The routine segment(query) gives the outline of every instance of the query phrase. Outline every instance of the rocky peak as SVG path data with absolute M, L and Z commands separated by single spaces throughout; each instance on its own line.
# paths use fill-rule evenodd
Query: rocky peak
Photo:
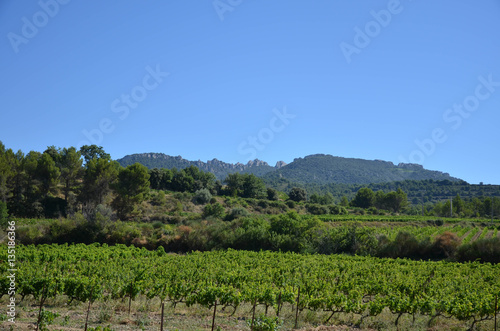
M 267 162 L 257 159 L 253 160 L 248 161 L 247 165 L 248 167 L 255 166 L 269 166 L 269 164 Z
M 280 168 L 287 165 L 287 163 L 283 161 L 278 161 L 275 166 L 275 168 L 279 169 Z

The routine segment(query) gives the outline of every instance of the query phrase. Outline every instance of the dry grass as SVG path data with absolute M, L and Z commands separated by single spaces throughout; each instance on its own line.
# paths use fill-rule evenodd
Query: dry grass
M 104 327 L 108 326 L 113 330 L 159 330 L 161 314 L 160 303 L 158 299 L 149 300 L 143 296 L 132 302 L 132 309 L 129 316 L 128 311 L 128 300 L 116 300 L 104 302 L 98 302 L 92 305 L 89 317 L 89 327 Z M 358 329 L 369 330 L 397 330 L 394 323 L 397 316 L 386 309 L 380 315 L 373 317 L 365 317 L 362 321 L 360 314 L 336 313 L 327 325 L 323 325 L 331 314 L 327 312 L 314 312 L 305 310 L 300 312 L 298 324 L 299 330 L 320 331 L 354 330 Z M 197 305 L 190 307 L 180 304 L 175 308 L 166 303 L 165 308 L 164 330 L 211 330 L 212 318 L 212 310 Z M 65 297 L 60 297 L 55 300 L 49 300 L 45 307 L 48 310 L 59 314 L 53 325 L 49 326 L 49 330 L 80 330 L 84 329 L 87 303 L 68 303 Z M 467 330 L 470 326 L 470 322 L 462 322 L 452 319 L 436 318 L 429 327 L 429 317 L 416 315 L 414 320 L 411 315 L 403 315 L 399 321 L 399 330 Z M 251 305 L 240 305 L 233 316 L 234 308 L 217 309 L 216 326 L 223 330 L 250 330 L 247 322 L 251 317 Z M 38 312 L 38 308 L 33 300 L 26 299 L 17 306 L 18 317 L 12 330 L 34 330 Z M 285 321 L 282 330 L 293 330 L 295 319 L 295 311 L 292 306 L 288 305 L 283 308 L 280 317 Z M 476 330 L 493 330 L 493 321 L 486 321 L 477 325 Z M 0 326 L 0 330 L 10 330 L 10 323 L 4 321 Z M 265 313 L 264 307 L 258 306 L 256 312 L 256 317 Z M 273 308 L 269 308 L 268 315 L 273 317 L 275 313 Z M 1 305 L 7 304 L 5 297 L 0 301 Z

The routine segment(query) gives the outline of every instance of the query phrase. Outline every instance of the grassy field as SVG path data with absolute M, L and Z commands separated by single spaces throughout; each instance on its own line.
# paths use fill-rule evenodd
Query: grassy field
M 401 316 L 397 329 L 393 323 L 398 316 L 387 309 L 375 317 L 367 317 L 362 320 L 360 315 L 345 313 L 338 313 L 327 323 L 330 313 L 306 311 L 300 312 L 298 320 L 298 330 L 308 330 L 312 331 L 327 330 L 420 330 L 467 330 L 471 323 L 443 317 L 438 317 L 430 321 L 430 317 L 417 314 L 414 320 L 411 315 Z M 132 312 L 128 315 L 128 303 L 124 300 L 112 300 L 104 302 L 98 302 L 91 306 L 88 327 L 103 330 L 107 328 L 114 331 L 137 330 L 158 331 L 160 324 L 161 312 L 159 299 L 148 299 L 144 296 L 139 296 L 132 304 Z M 186 331 L 211 330 L 212 318 L 212 311 L 198 305 L 187 307 L 183 304 L 178 304 L 175 308 L 170 305 L 165 306 L 164 330 L 181 330 Z M 64 331 L 83 330 L 85 324 L 87 304 L 74 301 L 70 305 L 67 297 L 62 296 L 49 301 L 46 306 L 47 310 L 58 315 L 51 324 L 47 326 L 48 330 L 59 330 Z M 244 304 L 237 309 L 236 313 L 231 309 L 217 311 L 216 324 L 216 330 L 251 330 L 248 324 L 252 309 L 252 305 Z M 35 330 L 39 307 L 33 299 L 25 299 L 18 307 L 18 315 L 15 326 L 11 327 L 2 314 L 0 330 Z M 295 307 L 288 304 L 284 308 L 281 318 L 283 324 L 280 330 L 293 330 L 295 325 Z M 477 326 L 476 330 L 493 330 L 493 321 L 486 321 Z M 265 311 L 264 307 L 257 307 L 256 316 L 264 315 Z M 267 316 L 275 316 L 274 308 L 269 308 Z M 2 306 L 6 305 L 7 301 L 3 298 L 0 302 Z

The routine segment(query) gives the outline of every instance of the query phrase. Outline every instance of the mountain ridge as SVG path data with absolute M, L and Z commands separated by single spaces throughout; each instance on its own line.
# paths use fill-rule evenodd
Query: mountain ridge
M 390 161 L 376 160 L 369 160 L 357 158 L 347 158 L 325 154 L 314 154 L 300 158 L 296 158 L 290 164 L 271 173 L 266 174 L 264 177 L 269 180 L 283 178 L 296 183 L 307 184 L 323 184 L 327 183 L 350 184 L 364 184 L 379 183 L 408 180 L 422 180 L 426 179 L 441 180 L 460 181 L 461 179 L 453 177 L 444 172 L 424 169 L 423 165 L 410 163 L 400 163 L 396 165 Z
M 162 153 L 154 153 L 150 152 L 127 155 L 117 160 L 123 167 L 138 162 L 149 168 L 174 168 L 181 169 L 193 165 L 204 171 L 212 172 L 218 179 L 223 180 L 230 172 L 251 173 L 269 180 L 284 178 L 297 183 L 308 183 L 321 184 L 330 183 L 365 184 L 398 181 L 409 179 L 414 180 L 428 179 L 458 181 L 462 179 L 453 177 L 445 172 L 425 169 L 421 164 L 401 163 L 397 165 L 390 161 L 378 160 L 370 160 L 358 158 L 347 158 L 325 154 L 314 154 L 296 158 L 289 164 L 279 160 L 274 167 L 259 159 L 251 160 L 244 164 L 238 162 L 234 164 L 221 161 L 215 158 L 204 162 L 200 160 L 192 161 L 185 159 L 180 156 L 172 156 Z
M 249 161 L 245 164 L 238 162 L 234 164 L 222 161 L 215 158 L 204 162 L 200 160 L 192 161 L 185 159 L 181 156 L 172 156 L 162 153 L 140 153 L 127 155 L 122 158 L 117 160 L 123 167 L 137 162 L 142 164 L 150 169 L 155 168 L 175 168 L 179 169 L 186 168 L 192 165 L 197 167 L 202 171 L 214 173 L 218 179 L 223 179 L 230 173 L 236 172 L 245 173 L 252 173 L 258 176 L 262 176 L 269 172 L 286 165 L 286 163 L 282 161 L 278 161 L 275 167 L 270 166 L 267 162 L 257 159 Z

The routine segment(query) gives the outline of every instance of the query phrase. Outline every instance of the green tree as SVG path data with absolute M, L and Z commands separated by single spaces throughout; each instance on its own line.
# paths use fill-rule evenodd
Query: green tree
M 77 191 L 76 190 L 82 175 L 83 170 L 82 165 L 81 153 L 73 147 L 69 148 L 64 148 L 61 153 L 61 157 L 60 161 L 61 167 L 61 178 L 63 185 L 63 189 L 65 201 L 68 202 L 68 198 L 71 192 Z
M 322 195 L 322 196 L 316 193 L 312 194 L 309 199 L 309 200 L 311 203 L 315 203 L 323 205 L 328 205 L 333 204 L 334 200 L 334 199 L 333 195 L 329 192 L 325 193 L 327 194 Z
M 83 180 L 83 185 L 81 191 L 80 198 L 86 207 L 92 209 L 98 205 L 103 204 L 106 197 L 111 191 L 111 185 L 116 181 L 120 165 L 116 162 L 106 158 L 97 158 L 95 159 L 90 159 L 85 165 L 85 170 Z
M 233 173 L 228 175 L 224 181 L 227 186 L 226 190 L 230 196 L 239 196 L 247 198 L 263 198 L 267 196 L 266 188 L 261 178 L 258 177 L 253 174 L 247 174 Z
M 85 145 L 80 148 L 80 152 L 83 157 L 85 161 L 85 163 L 89 162 L 91 160 L 101 159 L 105 159 L 110 160 L 111 158 L 109 154 L 105 153 L 103 147 L 95 145 Z
M 372 207 L 374 204 L 375 197 L 375 193 L 369 188 L 363 188 L 359 189 L 355 197 L 351 202 L 351 205 L 355 207 L 366 208 Z
M 113 186 L 115 191 L 116 195 L 112 205 L 116 210 L 119 218 L 123 219 L 127 217 L 137 204 L 141 203 L 145 198 L 150 186 L 149 179 L 150 176 L 147 168 L 139 163 L 135 163 L 119 170 L 117 183 Z
M 402 190 L 398 188 L 398 189 L 399 190 L 390 192 L 385 195 L 384 204 L 386 207 L 394 212 L 399 212 L 401 211 L 408 205 L 407 196 Z
M 175 168 L 174 171 L 164 168 L 161 169 L 155 168 L 151 170 L 149 170 L 150 178 L 150 184 L 152 189 L 162 190 L 171 189 L 172 189 L 172 181 L 174 174 L 174 172 L 177 173 L 177 171 Z
M 290 191 L 288 195 L 289 195 L 290 200 L 297 202 L 303 201 L 307 200 L 307 193 L 305 189 L 296 187 L 293 187 Z
M 383 190 L 377 190 L 379 191 L 375 192 L 374 201 L 374 206 L 379 209 L 388 209 L 388 207 L 386 205 L 386 195 Z
M 7 225 L 8 217 L 8 211 L 7 204 L 3 201 L 0 200 L 0 228 L 1 226 L 2 230 L 5 230 L 5 228 L 8 224 Z
M 258 177 L 253 174 L 242 174 L 243 178 L 242 197 L 249 198 L 257 198 L 257 199 L 266 197 L 267 195 L 266 187 L 261 178 Z
M 40 183 L 40 189 L 41 197 L 46 197 L 50 193 L 55 193 L 59 181 L 60 171 L 55 162 L 52 158 L 49 153 L 43 153 L 40 159 L 37 164 L 37 170 L 36 168 L 37 177 Z
M 9 209 L 12 215 L 23 216 L 26 214 L 26 196 L 25 191 L 26 187 L 25 183 L 26 177 L 24 166 L 25 155 L 20 151 L 14 154 L 10 148 L 4 155 L 6 162 L 10 167 L 10 171 L 7 175 L 7 194 Z
M 321 199 L 320 195 L 316 193 L 313 193 L 309 198 L 309 200 L 311 203 L 318 204 L 320 203 Z
M 270 200 L 275 201 L 279 200 L 279 195 L 278 191 L 272 188 L 267 188 L 267 199 Z
M 180 171 L 174 174 L 171 182 L 171 186 L 172 190 L 182 192 L 193 192 L 193 191 L 195 187 L 195 181 L 193 177 L 183 169 L 183 170 Z
M 488 197 L 484 199 L 483 204 L 483 208 L 482 215 L 485 216 L 491 216 L 492 208 L 492 199 L 489 197 Z
M 224 181 L 226 184 L 226 190 L 228 194 L 229 195 L 234 197 L 239 196 L 241 195 L 243 183 L 243 177 L 238 173 L 231 173 L 233 174 L 228 174 Z
M 7 151 L 5 147 L 0 140 L 0 201 L 6 202 L 8 197 L 10 197 L 11 191 L 9 188 L 8 184 L 13 176 L 13 172 L 7 156 Z
M 33 151 L 30 151 L 26 156 L 23 163 L 25 174 L 25 191 L 28 198 L 32 198 L 38 193 L 39 187 L 39 183 L 37 179 L 37 173 L 38 163 L 41 157 L 41 153 Z
M 157 190 L 161 189 L 165 189 L 166 188 L 161 188 L 162 176 L 162 171 L 159 169 L 158 168 L 154 168 L 154 169 L 149 170 L 150 178 L 150 184 L 152 189 L 157 189 Z
M 193 178 L 194 182 L 192 187 L 190 191 L 193 192 L 197 190 L 205 188 L 212 191 L 214 187 L 216 179 L 215 175 L 209 172 L 205 172 L 201 171 L 198 167 L 191 165 L 191 166 L 182 170 L 185 174 Z
M 464 202 L 461 198 L 459 194 L 457 194 L 453 200 L 453 211 L 459 215 L 465 210 L 465 204 Z
M 47 147 L 47 148 L 44 152 L 44 154 L 49 154 L 56 164 L 57 165 L 59 166 L 61 159 L 61 152 L 62 152 L 60 148 L 56 148 L 54 145 Z

